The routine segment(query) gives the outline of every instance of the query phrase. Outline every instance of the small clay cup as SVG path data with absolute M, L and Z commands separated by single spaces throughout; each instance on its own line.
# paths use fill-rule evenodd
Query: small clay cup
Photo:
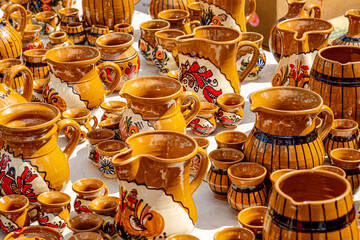
M 188 11 L 181 9 L 168 9 L 162 11 L 158 13 L 158 17 L 159 19 L 168 21 L 170 24 L 170 29 L 175 29 L 180 30 L 187 34 L 191 34 L 193 29 L 196 27 L 200 26 L 200 22 L 196 21 L 188 22 L 189 15 L 190 15 Z
M 103 25 L 92 25 L 92 26 L 89 33 L 87 38 L 88 40 L 89 45 L 92 46 L 96 47 L 96 40 L 101 36 L 109 33 L 109 28 L 107 26 Z
M 31 240 L 35 239 L 58 240 L 62 240 L 64 239 L 61 233 L 58 231 L 52 228 L 44 226 L 28 226 L 30 227 L 25 227 L 23 228 L 19 231 L 15 231 L 7 235 L 4 239 L 5 240 L 25 240 L 29 239 Z
M 239 94 L 237 93 L 224 93 L 217 98 L 216 103 L 219 107 L 219 109 L 216 113 L 216 118 L 222 125 L 223 126 L 227 128 L 234 128 L 238 126 L 242 121 L 244 117 L 244 111 L 243 109 L 245 102 L 244 98 Z
M 60 30 L 65 31 L 66 31 L 67 27 L 67 25 L 74 22 L 78 22 L 80 21 L 79 16 L 79 10 L 76 8 L 63 8 L 58 11 L 59 15 L 60 13 L 61 19 Z
M 83 24 L 80 22 L 72 22 L 74 23 L 69 23 L 66 28 L 66 32 L 69 40 L 75 45 L 85 45 L 87 41 L 86 34 Z
M 94 232 L 80 232 L 82 233 L 77 233 L 72 235 L 69 239 L 70 240 L 103 240 L 103 236 L 102 238 L 101 234 Z
M 40 12 L 35 15 L 38 25 L 42 26 L 42 29 L 40 33 L 41 36 L 46 37 L 55 31 L 57 26 L 60 22 L 60 18 L 58 14 L 52 11 L 43 11 L 45 12 Z
M 86 137 L 89 142 L 89 154 L 88 156 L 91 161 L 97 166 L 99 165 L 99 155 L 97 151 L 96 150 L 96 144 L 103 141 L 113 139 L 115 135 L 115 132 L 109 129 L 104 128 L 102 129 L 97 129 L 87 132 Z
M 117 154 L 122 152 L 123 151 L 128 149 L 125 143 L 119 140 L 106 140 L 108 141 L 104 141 L 97 144 L 96 149 L 99 154 L 99 171 L 102 172 L 105 177 L 110 178 L 116 178 L 115 170 L 111 163 L 111 159 Z
M 208 136 L 216 130 L 217 125 L 215 117 L 215 113 L 217 112 L 219 108 L 215 104 L 207 102 L 201 102 L 200 105 L 200 110 L 197 115 L 194 119 L 190 121 L 189 125 L 192 130 L 196 135 L 201 136 Z
M 104 120 L 99 123 L 99 127 L 102 129 L 108 129 L 113 131 L 115 135 L 114 136 L 114 140 L 120 140 L 119 129 L 119 125 L 121 118 L 122 117 L 115 117 L 111 118 Z
M 68 39 L 66 32 L 54 32 L 49 35 L 49 41 L 46 46 L 46 49 L 50 49 L 58 47 L 67 46 L 75 45 Z
M 75 233 L 91 232 L 95 232 L 101 234 L 104 239 L 108 240 L 112 240 L 111 236 L 105 233 L 104 233 L 100 230 L 102 226 L 104 221 L 102 217 L 96 214 L 92 213 L 84 213 L 71 218 L 68 222 L 68 226 L 70 230 L 71 230 Z
M 165 239 L 168 240 L 200 240 L 200 239 L 196 237 L 189 234 L 175 234 L 177 235 L 173 235 Z
M 345 178 L 346 178 L 346 172 L 342 169 L 338 167 L 329 165 L 323 165 L 315 167 L 314 166 L 313 170 L 318 170 L 329 171 L 337 174 Z
M 262 238 L 262 232 L 264 223 L 264 219 L 267 211 L 267 207 L 263 206 L 253 206 L 239 212 L 238 217 L 237 215 L 238 221 L 242 227 L 246 228 L 250 230 L 254 233 L 255 237 L 257 240 L 261 240 Z
M 190 174 L 191 176 L 195 176 L 199 168 L 200 164 L 200 156 L 201 155 L 197 154 L 191 159 L 190 172 Z M 205 150 L 209 146 L 210 142 L 210 141 L 205 138 L 201 137 L 193 137 L 197 143 L 199 147 L 200 147 Z
M 214 240 L 255 240 L 255 236 L 252 231 L 249 230 L 245 228 L 239 227 L 229 227 L 221 230 L 214 234 Z
M 201 21 L 201 11 L 200 2 L 192 2 L 187 5 L 189 12 L 189 17 L 191 21 L 198 20 L 196 21 Z
M 104 112 L 101 118 L 101 121 L 103 121 L 110 118 L 117 117 L 121 117 L 122 112 L 125 110 L 127 105 L 126 102 L 115 100 L 111 101 L 103 102 L 100 106 L 103 111 L 104 109 Z
M 242 132 L 238 131 L 228 130 L 230 131 L 224 131 L 219 133 L 215 135 L 215 138 L 218 148 L 231 148 L 243 151 L 244 146 L 245 142 L 247 139 L 248 135 Z
M 134 31 L 135 33 L 133 26 L 129 25 L 131 24 L 125 23 L 119 23 L 114 26 L 114 32 L 122 32 L 127 33 L 133 36 L 134 36 Z

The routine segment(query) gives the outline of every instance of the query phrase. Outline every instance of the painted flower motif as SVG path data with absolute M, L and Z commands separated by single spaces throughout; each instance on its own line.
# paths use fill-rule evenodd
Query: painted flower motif
M 101 164 L 99 169 L 102 173 L 107 174 L 115 174 L 115 172 L 114 168 L 111 164 L 111 162 L 109 158 L 102 158 L 101 160 Z
M 50 3 L 52 1 L 50 0 L 41 0 L 41 2 L 46 3 Z
M 50 5 L 46 4 L 45 3 L 42 7 L 43 11 L 51 11 L 51 9 L 52 9 Z
M 139 45 L 139 46 L 141 50 L 141 51 L 145 52 L 147 48 L 144 42 L 140 42 Z
M 49 26 L 45 26 L 45 32 L 48 33 L 51 31 L 50 27 Z
M 212 24 L 215 25 L 220 25 L 221 24 L 221 20 L 216 16 L 215 15 L 212 19 Z
M 138 127 L 137 129 L 136 125 L 133 125 L 129 127 L 129 136 L 130 136 L 139 132 Z
M 161 51 L 157 51 L 155 54 L 156 59 L 161 60 L 164 58 L 164 53 Z
M 309 68 L 307 65 L 303 65 L 301 60 L 296 59 L 295 64 L 290 64 L 290 75 L 291 73 L 296 87 L 299 86 L 301 87 L 307 83 L 303 83 L 303 79 L 305 82 L 308 75 Z

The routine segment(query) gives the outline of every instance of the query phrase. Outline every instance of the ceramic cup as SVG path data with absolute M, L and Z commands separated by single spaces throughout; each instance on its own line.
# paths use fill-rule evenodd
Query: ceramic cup
M 105 177 L 110 178 L 116 178 L 115 170 L 111 163 L 111 160 L 113 156 L 127 149 L 125 143 L 119 140 L 109 140 L 98 143 L 96 146 L 96 149 L 99 154 L 99 171 L 102 172 Z
M 56 191 L 52 191 L 50 192 L 46 192 L 42 193 L 37 197 L 38 203 L 40 207 L 40 210 L 38 214 L 38 221 L 39 225 L 51 227 L 55 229 L 60 232 L 64 230 L 67 225 L 67 223 L 70 218 L 70 203 L 71 199 L 69 195 L 65 193 Z
M 187 34 L 191 34 L 193 29 L 196 27 L 200 26 L 200 22 L 199 21 L 195 21 L 189 22 L 188 20 L 190 15 L 188 11 L 180 9 L 168 9 L 162 11 L 158 13 L 158 18 L 164 20 L 168 21 L 170 24 L 170 29 L 175 29 L 180 30 Z
M 167 238 L 165 239 L 167 240 L 200 240 L 200 239 L 196 237 L 189 234 L 176 234 L 171 236 Z
M 73 45 L 73 43 L 69 40 L 67 35 L 66 32 L 55 32 L 49 35 L 49 41 L 46 46 L 46 49 L 51 49 L 56 47 L 67 46 Z
M 101 118 L 101 121 L 115 117 L 121 117 L 122 112 L 126 109 L 126 102 L 115 100 L 111 101 L 103 102 L 100 106 L 101 108 L 104 112 Z
M 82 233 L 77 233 L 72 235 L 69 239 L 70 240 L 103 240 L 103 236 L 102 238 L 101 234 L 94 232 L 80 232 Z
M 60 22 L 60 18 L 58 14 L 52 11 L 43 11 L 45 12 L 40 12 L 35 15 L 36 20 L 38 25 L 42 26 L 42 29 L 39 36 L 46 37 L 50 34 L 56 31 L 56 28 L 57 26 Z
M 190 175 L 195 176 L 199 168 L 200 164 L 200 155 L 198 154 L 196 154 L 195 157 L 192 158 L 190 168 Z M 197 142 L 198 146 L 205 150 L 209 146 L 210 142 L 210 141 L 205 138 L 201 137 L 193 137 L 193 139 Z
M 67 25 L 74 22 L 78 22 L 80 21 L 79 16 L 79 10 L 76 8 L 63 8 L 58 11 L 59 15 L 60 13 L 61 19 L 60 30 L 65 31 L 66 31 L 67 27 Z
M 248 136 L 244 133 L 240 131 L 236 131 L 230 130 L 228 131 L 224 131 L 219 133 L 215 135 L 215 140 L 217 144 L 218 148 L 231 148 L 243 151 L 244 145 L 246 140 Z
M 320 165 L 322 166 L 318 166 L 312 169 L 315 170 L 320 170 L 332 172 L 337 174 L 345 178 L 346 178 L 346 172 L 342 169 L 338 167 L 329 165 Z
M 25 227 L 18 231 L 15 231 L 7 235 L 3 240 L 38 240 L 36 239 L 43 240 L 43 239 L 50 240 L 62 240 L 64 239 L 61 233 L 55 229 L 49 227 L 41 226 L 28 226 L 30 227 Z
M 201 21 L 201 9 L 200 2 L 192 2 L 187 5 L 189 12 L 189 17 L 191 21 L 198 20 L 196 21 Z
M 96 47 L 96 42 L 97 38 L 101 36 L 109 33 L 109 28 L 107 26 L 103 25 L 92 25 L 92 26 L 89 33 L 87 38 L 88 40 L 89 45 L 92 46 Z
M 119 126 L 121 117 L 115 117 L 111 118 L 104 120 L 99 123 L 99 127 L 102 129 L 108 129 L 114 132 L 114 140 L 121 140 L 120 137 L 119 130 Z
M 73 44 L 78 45 L 85 45 L 87 41 L 86 34 L 83 24 L 80 22 L 72 22 L 74 23 L 69 23 L 67 26 L 66 31 L 68 38 Z
M 96 150 L 96 144 L 103 141 L 113 139 L 115 135 L 115 134 L 112 130 L 108 129 L 97 129 L 89 131 L 86 135 L 86 137 L 89 142 L 89 152 L 88 157 L 94 164 L 94 165 L 98 166 L 99 162 L 99 155 L 97 151 Z
M 215 113 L 217 112 L 219 108 L 215 104 L 206 102 L 201 102 L 200 105 L 200 110 L 194 119 L 190 121 L 189 125 L 192 130 L 196 135 L 201 136 L 208 136 L 216 130 L 217 125 L 215 117 Z
M 44 45 L 43 42 L 39 39 L 39 35 L 42 29 L 43 28 L 39 25 L 35 24 L 27 24 L 25 28 L 24 33 L 22 39 L 22 51 L 23 53 L 28 50 L 33 49 L 44 49 Z
M 265 206 L 254 206 L 247 208 L 240 211 L 237 217 L 238 218 L 238 222 L 245 228 L 250 230 L 254 233 L 255 237 L 257 240 L 261 240 L 262 238 L 262 233 L 265 215 L 267 211 L 267 207 Z
M 214 240 L 255 240 L 255 236 L 252 231 L 249 230 L 245 228 L 239 227 L 227 227 L 229 228 L 225 228 L 215 233 L 214 238 Z
M 129 25 L 131 24 L 125 23 L 119 23 L 114 26 L 114 32 L 122 32 L 127 33 L 133 36 L 134 36 L 134 31 L 135 33 L 133 26 Z
M 37 219 L 31 219 L 30 212 L 33 210 L 39 211 L 38 205 L 29 205 L 29 201 L 26 196 L 22 195 L 12 194 L 14 195 L 10 195 L 4 196 L 0 198 L 0 220 L 1 228 L 4 232 L 9 233 L 30 225 L 31 221 Z
M 228 175 L 228 168 L 231 166 L 244 160 L 244 154 L 238 150 L 229 148 L 224 148 L 220 149 L 216 149 L 209 153 L 209 158 L 211 162 L 211 166 L 208 172 L 207 177 L 208 183 L 216 198 L 223 200 L 227 200 L 227 193 L 230 187 L 231 182 Z
M 78 214 L 83 213 L 89 213 L 91 212 L 88 207 L 89 203 L 93 200 L 102 196 L 107 196 L 109 191 L 108 187 L 102 180 L 94 178 L 85 178 L 77 181 L 73 183 L 72 188 L 72 189 L 77 195 L 74 201 L 74 208 L 75 210 Z
M 65 111 L 61 114 L 64 119 L 71 119 L 75 121 L 79 124 L 81 130 L 81 134 L 79 142 L 80 143 L 84 142 L 86 138 L 86 134 L 90 131 L 95 129 L 96 128 L 98 124 L 98 120 L 95 116 L 91 114 L 90 110 L 89 110 L 85 108 L 72 108 L 74 109 L 69 109 Z M 69 140 L 70 138 L 71 140 L 74 129 L 70 127 L 68 127 L 64 130 L 64 134 Z M 92 121 L 92 126 L 91 124 Z
M 216 113 L 216 118 L 222 125 L 223 126 L 227 128 L 233 128 L 238 126 L 242 121 L 244 117 L 244 111 L 243 109 L 245 102 L 244 98 L 239 94 L 237 93 L 224 93 L 217 98 L 216 103 L 219 107 L 219 109 Z

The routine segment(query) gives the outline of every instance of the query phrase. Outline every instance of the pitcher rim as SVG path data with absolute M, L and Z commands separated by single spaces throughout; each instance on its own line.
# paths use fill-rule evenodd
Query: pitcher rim
M 99 61 L 101 57 L 101 53 L 100 52 L 97 48 L 89 46 L 79 45 L 71 45 L 69 46 L 65 46 L 58 48 L 53 48 L 48 50 L 45 55 L 45 61 L 49 63 L 50 64 L 60 64 L 68 66 L 71 65 L 75 64 L 78 65 L 89 65 L 95 63 Z M 51 54 L 57 51 L 61 51 L 63 49 L 88 49 L 96 52 L 96 54 L 93 58 L 84 60 L 70 61 L 56 61 L 51 58 L 51 56 L 49 59 L 50 54 Z
M 342 63 L 338 61 L 327 58 L 322 55 L 324 51 L 326 51 L 340 48 L 353 49 L 358 50 L 360 56 L 360 47 L 345 45 L 333 45 L 335 46 L 330 46 L 323 48 L 318 51 L 317 56 L 323 60 L 324 61 L 331 63 L 337 64 L 341 66 L 345 66 L 350 65 L 350 66 L 354 64 L 360 64 L 360 60 L 358 61 L 350 61 L 346 63 Z

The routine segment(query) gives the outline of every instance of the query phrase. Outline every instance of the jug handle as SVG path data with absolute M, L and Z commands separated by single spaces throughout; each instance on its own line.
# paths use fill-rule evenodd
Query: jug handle
M 22 65 L 17 65 L 12 67 L 11 68 L 9 72 L 9 73 L 5 75 L 4 80 L 5 83 L 8 87 L 16 85 L 15 80 L 15 76 L 21 72 L 24 76 L 25 81 L 24 84 L 24 90 L 22 95 L 28 102 L 31 101 L 32 97 L 33 89 L 33 76 L 30 70 L 26 67 Z
M 238 43 L 237 50 L 236 52 L 238 53 L 238 51 L 242 48 L 248 48 L 246 51 L 249 53 L 251 53 L 251 48 L 252 50 L 252 56 L 251 60 L 244 70 L 243 70 L 239 76 L 240 82 L 241 82 L 247 77 L 250 72 L 255 66 L 258 60 L 259 56 L 259 50 L 258 46 L 254 43 L 249 41 L 242 41 Z
M 184 93 L 183 91 L 177 99 L 177 102 L 180 107 L 184 102 L 187 98 L 188 99 L 194 104 L 192 104 L 192 108 L 186 116 L 184 116 L 186 124 L 187 126 L 191 120 L 197 115 L 200 110 L 200 101 L 197 95 L 193 92 L 189 91 L 185 91 Z
M 323 113 L 325 116 L 324 122 L 318 133 L 318 134 L 323 141 L 326 136 L 327 136 L 331 129 L 334 118 L 333 112 L 332 111 L 328 106 L 324 105 L 323 104 L 321 111 L 317 114 Z
M 190 183 L 190 191 L 192 195 L 197 189 L 200 185 L 205 177 L 205 176 L 207 173 L 209 162 L 209 158 L 205 150 L 198 146 L 197 150 L 198 152 L 196 153 L 200 155 L 200 165 L 198 170 L 195 176 L 191 182 Z
M 195 28 L 201 26 L 201 22 L 198 20 L 194 20 L 189 23 L 189 24 L 191 31 L 191 33 L 193 33 Z
M 40 212 L 40 206 L 36 203 L 33 204 L 28 206 L 28 207 L 25 211 L 26 214 L 30 217 L 30 212 L 36 210 L 36 215 L 33 215 L 35 216 L 29 219 L 32 221 L 35 221 L 37 217 L 39 212 Z
M 108 196 L 109 190 L 108 186 L 105 184 L 104 185 L 104 189 L 103 187 L 104 190 L 104 194 L 103 192 L 102 196 Z
M 88 127 L 92 130 L 96 128 L 98 124 L 98 120 L 97 117 L 92 114 L 91 114 L 90 118 L 86 121 L 84 125 L 85 125 L 86 128 L 88 128 Z M 90 125 L 90 121 L 93 120 L 94 122 L 92 126 Z
M 319 5 L 312 3 L 310 4 L 306 4 L 306 7 L 305 5 L 304 9 L 309 15 L 310 17 L 311 12 L 314 11 L 314 18 L 321 18 L 321 7 Z
M 5 11 L 4 15 L 4 19 L 8 22 L 9 22 L 9 18 L 12 12 L 19 11 L 21 15 L 21 19 L 20 26 L 18 31 L 20 34 L 22 39 L 24 31 L 26 26 L 27 20 L 27 14 L 26 9 L 22 6 L 18 4 L 13 4 L 9 6 L 8 6 Z
M 113 92 L 120 81 L 121 79 L 121 71 L 120 67 L 116 64 L 108 61 L 109 62 L 104 62 L 97 66 L 96 69 L 97 69 L 99 76 L 104 69 L 108 67 L 114 70 L 115 72 L 115 78 L 113 82 L 111 84 L 108 90 L 106 90 L 106 96 L 107 96 Z M 104 83 L 104 84 L 106 83 L 102 80 Z
M 56 138 L 56 140 L 63 129 L 69 126 L 74 128 L 74 131 L 72 132 L 72 136 L 68 143 L 67 144 L 63 152 L 67 160 L 69 159 L 72 153 L 75 149 L 78 144 L 80 138 L 81 132 L 79 125 L 74 120 L 68 119 L 63 119 L 57 123 L 58 128 Z
M 249 8 L 248 13 L 247 11 L 245 18 L 247 24 L 250 19 L 251 19 L 255 12 L 256 8 L 256 1 L 254 0 L 250 0 L 249 3 Z

